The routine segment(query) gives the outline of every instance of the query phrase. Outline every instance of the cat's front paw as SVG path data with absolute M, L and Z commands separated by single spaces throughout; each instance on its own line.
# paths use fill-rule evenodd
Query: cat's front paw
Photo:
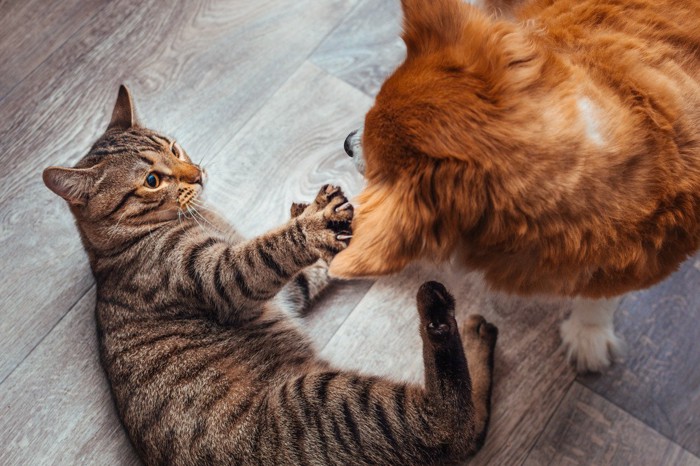
M 321 258 L 329 262 L 338 253 L 347 247 L 352 236 L 351 224 L 354 212 L 353 206 L 350 204 L 340 188 L 332 185 L 325 185 L 321 189 L 313 203 L 308 206 L 298 217 L 304 228 L 309 247 L 315 250 Z

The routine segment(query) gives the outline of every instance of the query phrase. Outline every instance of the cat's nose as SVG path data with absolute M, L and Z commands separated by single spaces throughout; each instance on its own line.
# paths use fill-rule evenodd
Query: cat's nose
M 348 156 L 353 157 L 352 141 L 353 135 L 354 137 L 357 132 L 357 130 L 355 130 L 350 133 L 346 138 L 344 144 L 344 149 Z
M 199 168 L 197 171 L 197 172 L 192 181 L 193 184 L 202 184 L 203 178 L 202 172 Z
M 188 164 L 182 164 L 179 170 L 178 177 L 181 181 L 191 184 L 202 184 L 202 172 L 200 168 L 194 165 Z

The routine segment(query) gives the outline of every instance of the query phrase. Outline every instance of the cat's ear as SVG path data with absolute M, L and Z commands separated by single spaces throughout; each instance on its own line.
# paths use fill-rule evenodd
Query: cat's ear
M 89 195 L 96 180 L 96 171 L 92 168 L 79 168 L 47 167 L 43 173 L 43 181 L 47 187 L 73 205 L 84 205 L 87 201 Z
M 125 85 L 121 85 L 119 89 L 116 103 L 112 113 L 112 117 L 107 129 L 109 130 L 115 128 L 126 130 L 137 125 L 132 97 L 130 92 Z

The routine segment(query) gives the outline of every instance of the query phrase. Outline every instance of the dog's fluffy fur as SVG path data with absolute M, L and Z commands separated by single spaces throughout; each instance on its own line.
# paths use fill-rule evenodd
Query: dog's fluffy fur
M 667 276 L 689 255 L 699 248 L 700 232 L 700 2 L 684 0 L 547 0 L 527 2 L 499 19 L 458 0 L 402 0 L 407 59 L 384 84 L 365 121 L 362 145 L 366 166 L 367 187 L 358 198 L 352 243 L 332 262 L 331 274 L 341 277 L 369 276 L 396 272 L 418 257 L 443 260 L 456 252 L 466 265 L 482 270 L 492 287 L 524 295 L 539 293 L 589 297 L 607 297 L 650 286 Z

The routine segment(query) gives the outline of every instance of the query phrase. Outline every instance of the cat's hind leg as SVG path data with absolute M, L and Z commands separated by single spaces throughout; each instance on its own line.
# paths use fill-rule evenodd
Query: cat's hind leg
M 478 315 L 471 315 L 463 326 L 462 334 L 465 339 L 462 343 L 454 316 L 454 299 L 440 283 L 428 282 L 421 286 L 417 295 L 418 308 L 421 322 L 421 333 L 423 344 L 426 389 L 429 397 L 436 397 L 445 411 L 441 415 L 446 419 L 450 419 L 458 436 L 453 445 L 455 457 L 462 457 L 473 454 L 482 446 L 486 436 L 490 413 L 494 350 L 498 333 L 497 328 Z
M 495 346 L 498 334 L 497 328 L 485 320 L 482 316 L 474 314 L 469 316 L 467 320 L 461 327 L 462 340 L 467 358 L 470 376 L 472 383 L 472 397 L 474 409 L 474 449 L 479 449 L 483 446 L 486 436 L 490 419 L 490 413 L 494 363 Z
M 493 353 L 498 330 L 479 316 L 470 317 L 463 332 L 467 340 L 463 345 L 455 318 L 453 298 L 441 284 L 429 281 L 421 287 L 417 296 L 425 371 L 425 387 L 394 382 L 386 379 L 331 369 L 324 365 L 313 371 L 302 371 L 270 389 L 264 409 L 260 413 L 261 438 L 273 438 L 276 442 L 259 442 L 260 458 L 275 457 L 280 444 L 288 446 L 289 463 L 350 464 L 354 465 L 373 464 L 451 464 L 476 452 L 483 442 L 488 421 Z
M 566 348 L 569 361 L 574 364 L 578 372 L 599 372 L 608 367 L 616 356 L 620 355 L 622 351 L 622 342 L 614 333 L 613 321 L 614 313 L 620 303 L 620 298 L 592 300 L 593 299 L 576 298 L 573 302 L 573 307 L 569 318 L 561 324 L 561 335 L 563 343 Z

